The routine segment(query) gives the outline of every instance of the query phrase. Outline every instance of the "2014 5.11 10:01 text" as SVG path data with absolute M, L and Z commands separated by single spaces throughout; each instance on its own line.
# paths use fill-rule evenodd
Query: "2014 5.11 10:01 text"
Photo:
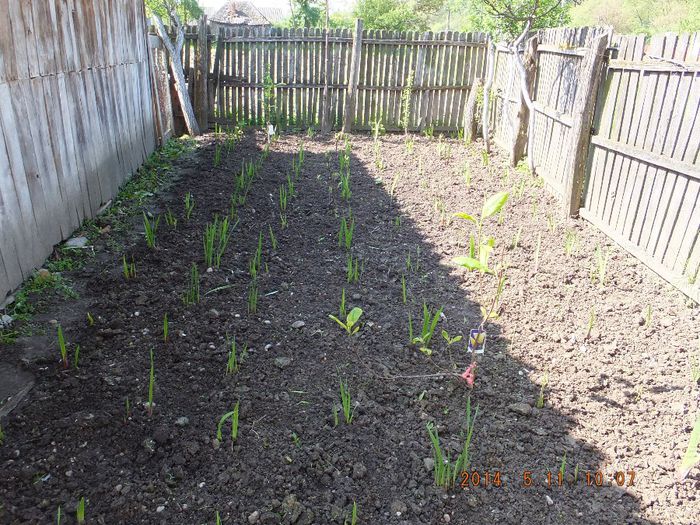
M 594 471 L 577 471 L 572 475 L 567 475 L 562 471 L 548 471 L 538 474 L 530 470 L 523 470 L 518 479 L 511 483 L 499 470 L 469 471 L 464 470 L 460 474 L 460 485 L 462 489 L 494 487 L 502 488 L 514 483 L 525 488 L 544 485 L 550 488 L 561 487 L 573 487 L 579 485 L 587 487 L 601 487 L 616 486 L 621 488 L 635 486 L 636 471 L 632 470 L 624 471 L 615 471 L 610 474 L 606 474 L 600 470 Z

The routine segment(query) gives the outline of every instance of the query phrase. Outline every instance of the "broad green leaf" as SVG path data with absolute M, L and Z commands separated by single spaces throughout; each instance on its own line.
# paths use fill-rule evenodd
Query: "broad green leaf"
M 359 319 L 363 313 L 362 309 L 358 307 L 354 307 L 348 314 L 347 319 L 347 327 L 351 327 L 356 324 Z
M 455 343 L 459 342 L 464 338 L 460 335 L 451 339 L 451 343 Z
M 490 273 L 489 268 L 480 261 L 476 259 L 471 257 L 466 257 L 464 256 L 453 259 L 453 262 L 458 265 L 466 268 L 471 271 L 477 270 L 486 273 Z
M 492 216 L 499 212 L 503 207 L 508 199 L 510 193 L 506 192 L 500 192 L 493 195 L 486 200 L 483 206 L 482 211 L 482 219 L 484 219 Z
M 441 332 L 442 336 L 445 340 L 449 342 L 450 340 L 450 338 L 448 332 L 446 330 L 442 330 Z
M 471 221 L 475 223 L 478 222 L 476 218 L 466 213 L 462 212 L 458 212 L 453 214 L 453 216 L 463 219 Z

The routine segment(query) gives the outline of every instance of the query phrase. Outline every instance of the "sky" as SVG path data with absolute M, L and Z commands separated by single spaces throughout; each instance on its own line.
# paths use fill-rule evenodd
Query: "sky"
M 274 7 L 283 9 L 288 12 L 289 10 L 289 0 L 252 0 L 252 3 L 257 6 L 264 7 Z M 354 0 L 330 0 L 330 12 L 345 11 L 350 11 L 355 3 Z M 224 5 L 229 0 L 199 0 L 199 4 L 203 7 L 207 8 L 211 7 L 217 9 Z

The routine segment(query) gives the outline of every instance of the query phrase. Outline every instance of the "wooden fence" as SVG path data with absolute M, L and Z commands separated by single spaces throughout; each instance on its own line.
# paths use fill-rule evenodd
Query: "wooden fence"
M 143 3 L 124 0 L 97 2 L 82 0 L 22 1 L 0 0 L 3 27 L 0 31 L 0 301 L 51 253 L 53 246 L 71 234 L 85 218 L 94 216 L 100 207 L 115 195 L 121 182 L 138 168 L 155 147 L 156 139 Z
M 273 85 L 274 105 L 272 120 L 282 127 L 299 127 L 318 126 L 324 110 L 323 93 L 326 84 L 328 89 L 327 109 L 330 123 L 336 128 L 366 130 L 379 120 L 387 131 L 402 129 L 402 93 L 407 84 L 411 85 L 409 129 L 416 130 L 431 126 L 437 131 L 456 131 L 462 127 L 465 103 L 474 79 L 482 77 L 485 63 L 487 35 L 480 33 L 429 33 L 339 29 L 330 31 L 327 70 L 324 64 L 325 42 L 323 29 L 227 28 L 215 34 L 207 28 L 209 52 L 199 54 L 198 47 L 203 40 L 197 27 L 188 28 L 183 56 L 188 82 L 195 102 L 196 57 L 203 57 L 207 62 L 209 94 L 207 98 L 210 122 L 231 123 L 238 121 L 261 123 L 266 121 L 264 92 L 267 73 Z
M 587 167 L 587 177 L 581 214 L 657 272 L 694 299 L 700 301 L 700 200 L 700 169 L 698 157 L 700 146 L 700 32 L 690 35 L 663 34 L 652 37 L 647 47 L 643 36 L 616 36 L 613 40 L 616 50 L 608 64 L 597 107 Z
M 531 94 L 536 112 L 532 155 L 537 173 L 542 176 L 548 189 L 559 198 L 568 214 L 581 214 L 664 278 L 695 300 L 700 302 L 700 286 L 697 280 L 700 270 L 700 168 L 697 163 L 700 144 L 700 33 L 679 35 L 667 34 L 652 37 L 648 43 L 643 36 L 610 35 L 601 28 L 548 29 L 537 33 L 535 82 Z M 496 144 L 512 151 L 523 114 L 517 75 L 512 54 L 502 45 L 491 50 L 495 63 L 490 118 Z M 609 42 L 606 57 L 600 56 Z

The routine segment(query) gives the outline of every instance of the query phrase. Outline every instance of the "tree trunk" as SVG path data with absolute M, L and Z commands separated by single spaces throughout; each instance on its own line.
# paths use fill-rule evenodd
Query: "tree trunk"
M 188 93 L 183 67 L 180 57 L 180 53 L 184 42 L 184 33 L 181 27 L 176 27 L 177 35 L 177 42 L 173 44 L 159 16 L 153 15 L 157 32 L 168 52 L 171 69 L 173 73 L 175 82 L 175 87 L 189 134 L 195 136 L 200 134 L 200 130 Z

